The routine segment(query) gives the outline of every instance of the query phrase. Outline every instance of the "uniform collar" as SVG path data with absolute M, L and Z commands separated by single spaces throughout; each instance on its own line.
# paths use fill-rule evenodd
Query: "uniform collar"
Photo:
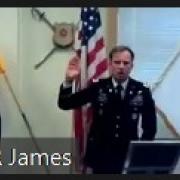
M 124 90 L 126 90 L 129 80 L 129 78 L 128 78 L 123 82 L 121 84 Z M 116 79 L 112 77 L 112 83 L 114 88 L 116 88 L 118 85 L 118 83 Z

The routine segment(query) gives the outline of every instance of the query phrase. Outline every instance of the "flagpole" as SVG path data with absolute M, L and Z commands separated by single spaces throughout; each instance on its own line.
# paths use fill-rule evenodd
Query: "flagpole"
M 78 157 L 74 157 L 74 171 L 79 173 L 79 166 L 80 168 L 79 163 L 79 155 L 78 151 L 79 151 L 76 139 L 75 128 L 76 124 L 74 120 L 73 120 L 72 127 L 72 138 L 75 140 L 73 140 L 71 145 L 72 147 L 71 146 L 72 153 L 73 151 L 76 156 L 78 155 Z M 81 42 L 79 38 L 79 33 L 81 29 L 81 20 L 79 20 L 77 24 L 74 38 L 74 47 L 75 55 L 73 56 L 76 56 L 80 58 L 79 51 L 81 46 Z M 75 79 L 72 83 L 72 93 L 75 93 L 77 89 L 78 83 L 77 79 L 76 81 Z M 75 111 L 73 111 L 72 114 L 72 116 L 75 116 Z M 71 169 L 71 172 L 73 172 L 73 166 Z M 72 118 L 74 119 L 74 117 Z M 78 165 L 77 163 L 78 161 Z
M 87 50 L 86 46 L 82 46 L 81 51 L 81 87 L 82 89 L 86 87 L 87 85 L 88 78 L 86 77 L 88 77 L 87 66 Z M 86 147 L 87 135 L 87 125 L 86 127 L 87 123 L 87 105 L 85 105 L 82 107 L 82 111 L 83 127 L 83 136 L 84 134 L 83 141 L 83 150 L 81 156 L 85 154 Z M 83 174 L 86 173 L 86 168 L 83 163 L 82 166 L 82 172 Z
M 76 148 L 75 147 L 75 130 L 74 129 L 75 125 L 75 121 L 73 121 L 72 124 L 72 129 L 71 133 L 72 131 L 71 138 L 72 138 L 71 149 L 72 155 L 73 153 L 74 152 Z M 70 167 L 70 173 L 73 174 L 73 173 L 76 168 L 76 162 L 75 161 L 76 159 L 75 154 L 77 153 L 74 153 L 73 158 L 74 165 Z M 73 80 L 72 85 L 72 93 L 75 93 L 76 89 L 76 82 L 77 81 Z M 72 111 L 72 113 L 72 118 L 74 115 Z

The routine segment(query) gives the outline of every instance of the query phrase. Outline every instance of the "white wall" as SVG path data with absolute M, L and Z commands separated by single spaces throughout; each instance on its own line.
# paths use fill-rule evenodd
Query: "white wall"
M 57 101 L 59 86 L 64 77 L 64 73 L 68 60 L 73 52 L 66 51 L 56 52 L 50 57 L 48 61 L 37 70 L 34 69 L 34 65 L 44 58 L 47 53 L 53 48 L 52 37 L 53 33 L 49 27 L 43 22 L 39 22 L 32 18 L 30 8 L 20 9 L 21 17 L 21 48 L 22 70 L 21 68 L 22 76 L 22 93 L 24 97 L 24 106 L 26 113 L 27 113 L 35 134 L 36 136 L 45 137 L 67 137 L 71 136 L 71 123 L 71 113 L 60 110 L 57 106 Z M 77 22 L 78 16 L 78 9 L 54 8 L 39 8 L 46 13 L 47 17 L 52 24 L 55 22 L 62 22 L 66 20 L 66 22 Z M 68 11 L 69 16 L 65 19 L 65 13 Z
M 9 78 L 9 80 L 19 100 L 22 101 L 22 97 L 20 93 L 20 75 L 19 66 L 20 62 L 19 55 L 19 40 L 18 42 L 19 35 L 18 30 L 19 32 L 18 21 L 18 9 L 16 8 L 0 8 L 0 20 L 1 24 L 0 33 L 0 50 L 1 54 L 5 57 L 6 63 L 6 73 Z M 16 105 L 13 100 L 2 74 L 1 73 L 0 82 L 0 108 L 2 119 L 2 136 L 26 136 L 27 134 L 24 124 L 19 113 Z
M 63 81 L 65 70 L 69 59 L 73 52 L 71 51 L 61 51 L 54 53 L 44 65 L 37 70 L 34 70 L 34 65 L 40 61 L 53 47 L 52 38 L 53 33 L 49 27 L 44 22 L 40 22 L 32 18 L 31 8 L 0 8 L 0 15 L 1 26 L 0 31 L 1 35 L 0 44 L 0 50 L 6 58 L 7 68 L 7 73 L 23 110 L 24 111 L 36 137 L 72 137 L 72 119 L 71 111 L 63 111 L 57 108 L 57 100 L 60 83 Z M 28 137 L 29 135 L 25 125 L 9 92 L 3 79 L 1 74 L 0 92 L 2 121 L 2 137 Z M 59 22 L 77 23 L 79 19 L 80 8 L 38 8 L 45 12 L 47 17 L 51 23 Z M 106 9 L 101 7 L 101 12 L 103 24 L 103 29 L 105 32 L 106 22 Z
M 131 47 L 135 52 L 135 57 L 134 68 L 132 74 L 132 76 L 148 84 L 152 85 L 159 80 L 159 78 L 164 71 L 168 64 L 172 61 L 175 56 L 180 50 L 180 38 L 180 23 L 179 19 L 180 13 L 180 8 L 119 8 L 118 17 L 118 44 L 125 44 Z M 153 94 L 156 104 L 166 115 L 171 124 L 176 128 L 177 132 L 180 132 L 179 114 L 179 110 L 177 109 L 179 100 L 179 85 L 175 82 L 178 82 L 179 64 L 180 58 L 178 57 L 177 61 L 165 76 L 163 77 L 164 79 L 161 84 Z M 158 129 L 157 138 L 174 138 L 171 132 L 165 125 L 163 119 L 158 116 Z

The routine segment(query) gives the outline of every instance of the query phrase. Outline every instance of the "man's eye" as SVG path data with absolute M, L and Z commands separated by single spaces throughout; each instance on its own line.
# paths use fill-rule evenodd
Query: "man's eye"
M 124 65 L 128 65 L 129 63 L 128 62 L 124 62 Z
M 115 64 L 120 64 L 122 63 L 118 61 L 114 61 Z

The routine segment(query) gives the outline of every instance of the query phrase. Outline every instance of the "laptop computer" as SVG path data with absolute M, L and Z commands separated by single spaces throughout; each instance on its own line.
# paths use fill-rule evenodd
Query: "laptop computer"
M 152 141 L 132 141 L 130 144 L 126 160 L 124 164 L 124 169 L 123 174 L 169 174 L 173 172 L 179 159 L 180 151 L 180 140 L 156 140 Z

